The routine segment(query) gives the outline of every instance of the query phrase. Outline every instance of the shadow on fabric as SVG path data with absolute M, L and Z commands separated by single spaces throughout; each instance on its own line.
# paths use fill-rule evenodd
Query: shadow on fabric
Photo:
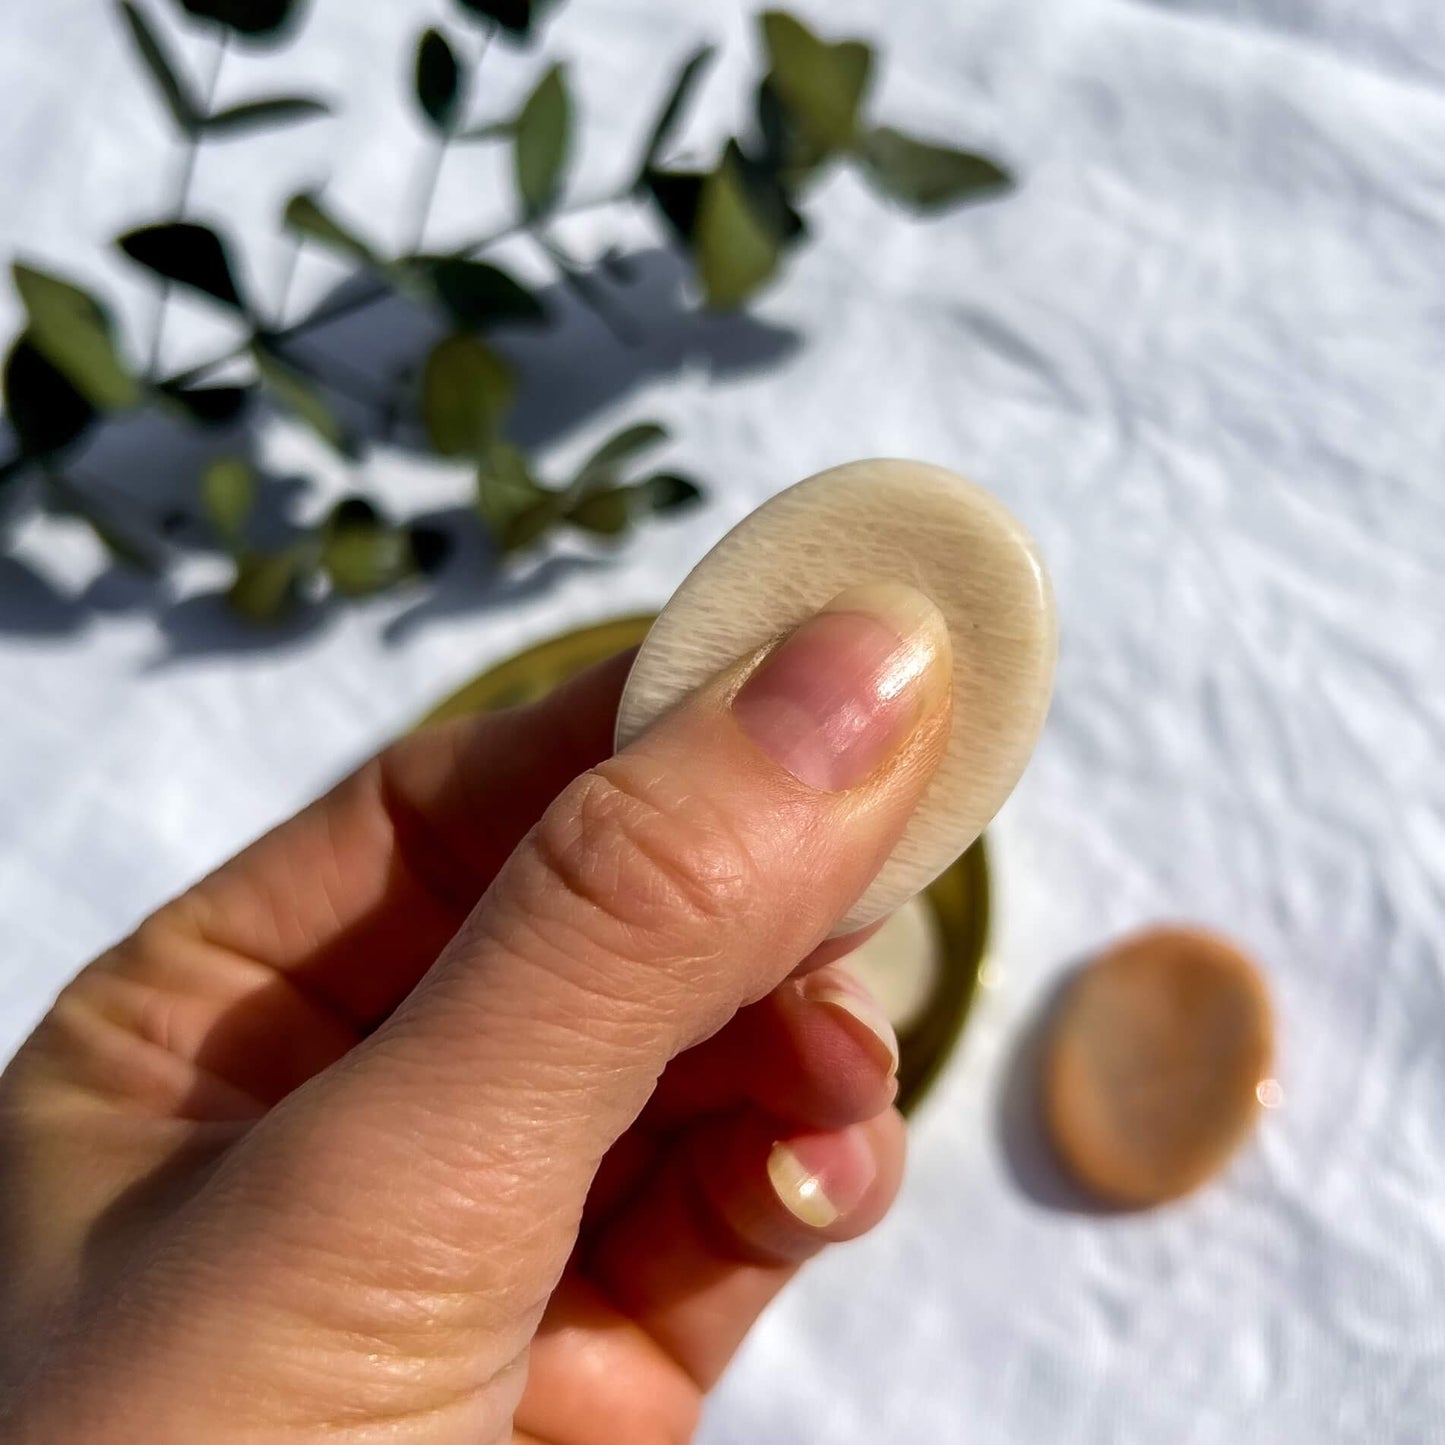
M 753 373 L 777 365 L 798 347 L 799 334 L 741 314 L 700 313 L 686 297 L 687 270 L 676 254 L 653 248 L 628 256 L 619 274 L 593 278 L 637 335 L 621 340 L 569 286 L 559 283 L 539 294 L 550 320 L 540 329 L 500 328 L 487 339 L 516 366 L 521 382 L 507 436 L 526 449 L 543 449 L 655 379 L 687 370 L 714 378 Z M 204 432 L 150 412 L 106 425 L 76 461 L 117 523 L 139 517 L 187 554 L 219 552 L 197 505 L 197 479 L 208 462 L 220 455 L 247 454 L 261 482 L 251 529 L 256 546 L 275 549 L 296 535 L 299 507 L 310 491 L 306 478 L 269 475 L 256 449 L 256 428 L 244 423 Z M 0 558 L 0 636 L 51 637 L 77 632 L 107 613 L 146 611 L 156 616 L 167 662 L 203 655 L 262 651 L 291 646 L 328 626 L 347 603 L 332 599 L 305 606 L 293 620 L 277 625 L 250 625 L 227 611 L 223 589 L 177 596 L 173 581 L 115 560 L 77 596 L 49 578 L 33 543 L 27 553 Z M 375 446 L 418 456 L 431 455 L 417 415 L 399 406 L 442 329 L 430 311 L 394 295 L 313 331 L 287 352 L 316 378 L 359 452 Z M 416 601 L 384 630 L 397 643 L 433 618 L 496 609 L 545 590 L 567 572 L 609 566 L 595 550 L 554 557 L 518 577 L 504 572 L 466 495 L 454 506 L 404 520 L 441 527 L 453 546 L 438 574 L 416 588 Z M 319 305 L 345 295 L 355 283 L 349 279 Z

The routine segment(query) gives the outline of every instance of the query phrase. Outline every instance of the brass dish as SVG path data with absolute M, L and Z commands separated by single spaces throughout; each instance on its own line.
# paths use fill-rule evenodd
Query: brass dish
M 917 1021 L 900 1033 L 899 1106 L 906 1114 L 915 1110 L 957 1044 L 976 991 L 988 937 L 990 898 L 989 867 L 982 838 L 926 889 L 923 897 L 933 914 L 945 954 L 933 996 Z M 523 705 L 538 700 L 576 672 L 643 640 L 652 616 L 634 615 L 587 627 L 544 641 L 494 666 L 440 703 L 423 721 L 429 724 L 474 713 Z

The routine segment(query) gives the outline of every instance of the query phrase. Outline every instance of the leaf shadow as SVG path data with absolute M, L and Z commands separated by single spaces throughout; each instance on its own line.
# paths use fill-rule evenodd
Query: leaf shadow
M 1051 1028 L 1079 968 L 1089 960 L 1074 960 L 1043 998 L 1016 1043 L 1006 1069 L 995 1112 L 994 1133 L 1005 1167 L 1015 1187 L 1036 1205 L 1053 1212 L 1099 1217 L 1130 1213 L 1129 1209 L 1103 1201 L 1085 1192 L 1065 1173 L 1048 1139 L 1044 1123 L 1040 1079 Z
M 525 448 L 541 448 L 569 434 L 650 381 L 686 370 L 714 378 L 753 373 L 784 362 L 801 345 L 800 333 L 742 312 L 716 313 L 699 310 L 687 295 L 690 270 L 675 252 L 654 246 L 623 257 L 624 280 L 592 269 L 588 280 L 637 334 L 624 341 L 570 285 L 559 282 L 536 293 L 549 319 L 542 326 L 507 325 L 487 337 L 517 369 L 520 381 L 517 403 L 505 427 L 509 438 Z M 398 380 L 419 371 L 427 351 L 446 331 L 429 310 L 394 292 L 384 299 L 314 330 L 293 352 L 325 385 L 342 394 L 359 383 L 385 395 Z M 379 409 L 342 401 L 343 420 L 360 439 L 425 452 L 425 437 Z M 357 282 L 348 280 L 319 304 L 327 307 L 344 301 Z
M 572 286 L 561 281 L 537 292 L 549 320 L 539 327 L 502 327 L 487 337 L 519 371 L 519 393 L 506 434 L 526 449 L 542 449 L 572 433 L 653 381 L 680 371 L 725 378 L 781 365 L 800 345 L 799 333 L 743 313 L 701 313 L 688 295 L 689 271 L 678 254 L 657 246 L 626 255 L 617 267 L 589 271 L 591 287 L 636 329 L 637 340 L 622 340 Z M 267 475 L 257 451 L 258 428 L 246 421 L 200 430 L 156 409 L 105 425 L 76 459 L 77 472 L 118 518 L 137 520 L 187 554 L 219 551 L 199 509 L 197 480 L 207 463 L 220 455 L 246 455 L 262 480 L 253 527 L 257 546 L 279 545 L 296 534 L 298 507 L 309 490 L 305 479 Z M 0 629 L 50 635 L 79 630 L 90 616 L 152 610 L 165 648 L 158 665 L 208 654 L 235 654 L 293 645 L 324 630 L 346 600 L 316 599 L 285 623 L 258 627 L 228 613 L 221 590 L 176 597 L 172 588 L 113 560 L 77 598 L 65 599 L 38 575 L 17 563 L 0 576 Z M 428 308 L 393 294 L 316 328 L 286 352 L 324 390 L 348 436 L 361 448 L 379 446 L 419 456 L 430 454 L 412 404 L 403 404 L 443 326 Z M 418 586 L 418 600 L 385 625 L 384 638 L 399 644 L 430 620 L 504 607 L 544 592 L 568 573 L 611 566 L 605 553 L 561 551 L 532 566 L 512 560 L 503 568 L 466 496 L 427 515 L 397 519 L 443 526 L 454 548 L 437 575 Z M 366 281 L 353 274 L 316 303 L 327 310 L 353 297 Z M 723 479 L 702 477 L 705 488 Z
M 186 659 L 207 656 L 238 656 L 287 650 L 326 630 L 334 619 L 335 607 L 329 604 L 301 605 L 293 615 L 261 627 L 244 619 L 229 608 L 222 592 L 202 591 L 177 600 L 158 613 L 157 622 L 164 649 L 146 665 L 145 672 L 156 672 Z
M 17 555 L 0 556 L 0 636 L 35 639 L 50 639 L 77 634 L 85 628 L 89 620 L 89 611 L 82 601 L 67 595 L 52 581 Z
M 454 507 L 420 514 L 415 521 L 444 529 L 454 540 L 455 549 L 447 565 L 425 588 L 416 589 L 416 600 L 392 618 L 381 629 L 384 642 L 401 645 L 428 622 L 518 604 L 541 597 L 570 574 L 608 570 L 611 564 L 608 556 L 566 551 L 554 553 L 530 564 L 524 562 L 506 567 L 482 528 L 470 524 L 470 508 Z

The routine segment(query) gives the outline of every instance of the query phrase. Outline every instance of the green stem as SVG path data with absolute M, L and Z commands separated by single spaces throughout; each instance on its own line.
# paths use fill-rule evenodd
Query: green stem
M 382 278 L 371 278 L 348 295 L 340 296 L 323 304 L 291 325 L 270 334 L 271 343 L 286 342 L 366 309 L 392 294 L 393 287 Z M 168 377 L 163 384 L 170 387 L 194 385 L 219 367 L 242 356 L 249 350 L 251 343 L 248 338 L 221 355 Z M 533 223 L 524 220 L 511 223 L 489 234 L 464 244 L 447 254 L 454 259 L 465 259 L 487 250 L 498 243 L 529 231 Z M 630 199 L 630 189 L 622 192 L 612 191 L 577 202 L 554 213 L 554 219 L 616 205 Z
M 444 165 L 458 125 L 454 125 L 440 139 L 432 144 L 422 168 L 418 194 L 417 215 L 408 252 L 414 254 L 422 250 L 426 232 L 435 204 Z M 478 72 L 496 32 L 496 26 L 491 24 L 483 35 L 479 49 L 469 65 L 462 85 L 465 94 L 470 94 Z
M 450 136 L 431 143 L 421 171 L 421 181 L 418 187 L 417 215 L 409 244 L 406 248 L 409 253 L 416 253 L 422 250 L 427 228 L 435 202 L 442 171 L 450 142 Z
M 337 298 L 319 307 L 293 324 L 269 333 L 268 340 L 274 347 L 298 339 L 326 325 L 362 311 L 383 300 L 393 292 L 391 286 L 378 277 L 359 287 L 351 295 Z M 221 354 L 166 378 L 156 385 L 171 388 L 188 388 L 201 382 L 219 368 L 248 354 L 254 339 L 248 337 Z M 462 245 L 449 254 L 454 259 L 466 259 L 531 229 L 531 222 L 523 220 L 515 222 Z M 553 220 L 620 204 L 631 199 L 631 187 L 620 192 L 612 191 L 583 199 L 553 213 Z M 11 466 L 26 467 L 31 460 L 18 452 L 0 463 L 0 473 Z
M 202 144 L 202 133 L 187 136 L 171 214 L 174 221 L 183 219 L 187 209 Z M 163 346 L 167 316 L 173 287 L 169 281 L 163 281 L 161 286 L 155 310 L 146 365 L 146 377 L 153 380 L 157 371 Z M 205 110 L 208 117 L 213 109 L 228 45 L 228 30 L 221 28 L 214 48 L 212 66 L 206 86 Z

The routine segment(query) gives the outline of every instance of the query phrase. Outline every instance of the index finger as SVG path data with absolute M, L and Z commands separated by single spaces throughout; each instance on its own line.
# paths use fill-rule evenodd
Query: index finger
M 284 976 L 302 992 L 363 1032 L 375 1025 L 416 982 L 473 907 L 500 866 L 550 802 L 574 777 L 610 754 L 617 701 L 632 658 L 630 650 L 590 668 L 535 705 L 438 724 L 402 738 L 171 903 L 148 925 L 244 960 Z

